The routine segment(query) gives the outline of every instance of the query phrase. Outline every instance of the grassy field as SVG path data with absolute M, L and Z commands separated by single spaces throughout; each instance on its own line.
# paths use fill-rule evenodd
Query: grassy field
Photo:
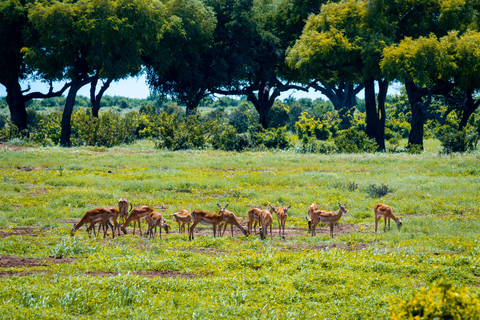
M 480 293 L 480 211 L 479 207 L 480 173 L 480 153 L 440 156 L 433 141 L 422 155 L 399 153 L 321 155 L 275 152 L 234 153 L 211 151 L 166 152 L 154 150 L 151 143 L 143 141 L 130 146 L 114 148 L 7 148 L 0 144 L 0 308 L 4 319 L 58 318 L 205 319 L 247 318 L 270 319 L 388 319 L 390 307 L 444 278 L 476 294 Z M 257 235 L 230 237 L 230 230 L 222 238 L 213 238 L 211 228 L 200 227 L 194 241 L 188 241 L 187 234 L 177 234 L 178 228 L 169 215 L 180 209 L 217 211 L 216 204 L 225 205 L 244 220 L 250 207 L 277 204 L 290 205 L 286 240 L 278 237 L 277 222 L 274 218 L 274 238 L 261 241 Z M 114 239 L 90 238 L 82 227 L 73 238 L 69 233 L 73 222 L 78 221 L 86 211 L 98 207 L 113 207 L 123 195 L 135 205 L 148 205 L 155 208 L 165 216 L 175 232 L 152 240 L 129 234 Z M 322 209 L 337 210 L 339 202 L 347 204 L 348 213 L 334 228 L 334 239 L 329 238 L 328 226 L 322 226 L 315 237 L 308 236 L 305 218 L 308 206 L 315 201 Z M 388 203 L 404 221 L 400 233 L 393 224 L 390 231 L 375 233 L 373 207 L 378 202 Z M 372 197 L 371 184 L 387 185 L 391 192 L 380 198 Z

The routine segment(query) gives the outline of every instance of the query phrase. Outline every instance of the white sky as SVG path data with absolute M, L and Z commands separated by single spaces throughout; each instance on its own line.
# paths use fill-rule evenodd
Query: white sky
M 104 95 L 115 96 L 120 96 L 129 98 L 146 99 L 150 94 L 150 92 L 145 80 L 146 80 L 144 75 L 137 77 L 132 77 L 112 83 Z M 313 100 L 320 98 L 327 100 L 327 98 L 319 93 L 311 89 L 310 91 L 306 92 L 293 90 L 282 93 L 278 99 L 283 100 L 291 95 L 296 99 L 303 98 L 310 98 Z M 38 91 L 47 93 L 48 89 L 48 85 L 38 81 L 31 81 L 22 84 L 22 89 L 26 89 L 30 83 L 31 88 L 30 92 Z M 90 96 L 90 85 L 85 86 L 79 90 L 78 95 L 82 95 L 88 97 Z M 393 94 L 398 92 L 399 85 L 390 85 L 389 94 Z M 6 96 L 6 90 L 4 86 L 0 85 L 0 97 Z M 63 82 L 54 84 L 54 89 L 58 90 L 63 86 Z M 358 96 L 363 99 L 363 90 Z

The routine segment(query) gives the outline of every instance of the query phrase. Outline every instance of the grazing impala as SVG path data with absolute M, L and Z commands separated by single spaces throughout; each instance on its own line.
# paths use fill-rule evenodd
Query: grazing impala
M 282 236 L 282 232 L 283 234 L 283 238 L 285 238 L 285 225 L 287 218 L 287 213 L 288 209 L 292 206 L 286 207 L 287 208 L 281 206 L 278 208 L 277 208 L 274 206 L 270 205 L 272 211 L 276 213 L 278 225 L 279 225 L 279 236 Z M 283 229 L 283 233 L 282 231 Z
M 225 209 L 223 222 L 219 225 L 218 230 L 220 237 L 221 235 L 222 237 L 225 232 L 227 225 L 230 224 L 231 226 L 231 234 L 233 238 L 233 226 L 235 226 L 240 229 L 245 236 L 249 235 L 246 229 L 242 226 L 240 224 L 237 218 L 233 212 L 226 210 Z M 223 233 L 221 232 L 222 226 L 224 226 Z
M 342 206 L 339 202 L 339 207 L 340 207 L 339 211 L 337 213 L 320 210 L 315 210 L 313 213 L 314 219 L 313 217 L 312 226 L 312 236 L 316 235 L 315 229 L 317 225 L 319 222 L 330 225 L 330 234 L 333 239 L 333 225 L 341 218 L 344 213 L 347 213 L 347 210 L 345 209 L 346 203 Z
M 308 216 L 306 217 L 308 225 L 308 230 L 310 234 L 312 227 L 313 215 L 314 217 L 313 212 L 316 210 L 318 210 L 318 207 L 316 203 L 313 203 L 309 206 L 308 211 Z
M 382 203 L 377 203 L 374 208 L 375 216 L 375 233 L 377 233 L 377 228 L 378 222 L 383 216 L 384 220 L 384 232 L 386 231 L 387 219 L 388 217 L 388 227 L 390 231 L 390 219 L 392 219 L 396 222 L 398 230 L 400 231 L 400 227 L 402 226 L 402 219 L 400 219 L 395 216 L 391 207 Z
M 228 207 L 228 203 L 225 207 L 221 207 L 218 203 L 217 205 L 221 209 L 216 213 L 211 213 L 201 210 L 196 210 L 192 211 L 193 224 L 189 229 L 189 240 L 194 239 L 194 230 L 195 226 L 199 223 L 206 225 L 213 225 L 213 233 L 216 238 L 216 230 L 217 226 L 223 221 L 225 209 Z
M 126 234 L 127 234 L 126 227 L 129 223 L 133 221 L 134 223 L 134 227 L 133 234 L 135 234 L 135 228 L 137 221 L 138 223 L 139 228 L 140 232 L 140 235 L 143 236 L 140 225 L 140 221 L 141 219 L 145 219 L 148 214 L 154 211 L 151 207 L 147 206 L 142 206 L 132 210 L 126 220 L 121 227 L 121 230 Z
M 193 220 L 191 215 L 189 211 L 183 209 L 178 212 L 171 215 L 169 216 L 173 216 L 178 224 L 179 226 L 179 233 L 183 233 L 184 230 L 185 232 L 185 224 L 187 224 L 187 228 L 189 229 L 190 228 L 190 224 Z
M 89 223 L 90 227 L 87 230 L 90 237 L 92 228 L 94 229 L 94 224 L 100 221 L 103 225 L 104 233 L 104 238 L 106 237 L 107 231 L 107 227 L 108 221 L 112 214 L 111 210 L 104 208 L 98 208 L 87 211 L 80 221 L 76 224 L 74 224 L 71 230 L 71 236 L 74 236 L 75 232 L 84 224 Z M 112 226 L 112 235 L 114 238 L 114 231 Z
M 256 234 L 256 229 L 257 223 L 259 224 L 259 228 L 261 228 L 261 223 L 260 218 L 262 210 L 258 208 L 253 208 L 248 211 L 248 220 L 247 225 L 248 233 L 251 234 L 252 232 L 252 225 L 253 223 L 254 234 Z
M 133 207 L 133 205 L 132 204 L 128 202 L 127 198 L 123 197 L 119 199 L 118 206 L 120 214 L 120 220 L 123 224 L 127 218 L 128 214 L 132 211 Z M 128 206 L 130 205 L 130 210 L 128 210 Z
M 268 234 L 267 229 L 268 226 L 270 226 L 270 230 L 271 238 L 273 239 L 272 227 L 273 223 L 272 213 L 266 210 L 262 210 L 264 211 L 261 211 L 260 219 L 262 227 L 260 231 L 260 236 L 262 240 L 266 238 Z
M 121 225 L 118 223 L 117 222 L 120 212 L 118 209 L 114 208 L 109 208 L 111 215 L 107 223 L 110 228 L 114 228 L 115 231 L 117 231 L 117 234 L 120 235 Z M 98 229 L 98 233 L 100 232 L 100 228 L 104 225 L 103 224 L 101 221 L 97 221 L 100 223 Z M 92 228 L 95 234 L 95 230 L 93 226 L 93 225 L 89 227 Z M 113 222 L 113 225 L 109 222 Z M 95 225 L 98 222 L 94 222 Z
M 160 231 L 159 236 L 161 240 L 162 229 L 163 227 L 168 235 L 170 226 L 164 222 L 164 220 L 163 216 L 159 213 L 155 211 L 153 211 L 147 215 L 145 219 L 149 226 L 149 228 L 147 232 L 147 236 L 150 235 L 150 238 L 155 238 L 155 236 L 157 232 L 157 226 L 160 227 Z M 155 230 L 155 233 L 153 233 L 153 230 Z

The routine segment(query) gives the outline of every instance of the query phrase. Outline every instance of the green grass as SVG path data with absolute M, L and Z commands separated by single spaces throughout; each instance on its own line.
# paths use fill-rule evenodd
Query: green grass
M 257 152 L 235 153 L 211 151 L 170 152 L 154 150 L 151 142 L 141 141 L 133 145 L 113 148 L 29 148 L 16 151 L 0 150 L 0 232 L 15 232 L 15 228 L 30 226 L 37 235 L 0 237 L 0 255 L 44 259 L 49 256 L 75 257 L 74 262 L 33 267 L 0 268 L 0 271 L 18 271 L 27 273 L 0 278 L 0 304 L 3 319 L 51 318 L 216 319 L 232 318 L 289 319 L 335 318 L 346 319 L 386 319 L 393 299 L 406 299 L 444 277 L 479 294 L 480 254 L 478 191 L 480 187 L 480 154 L 439 155 L 436 142 L 427 141 L 425 154 L 417 155 L 399 153 L 391 154 L 317 155 L 288 152 Z M 315 238 L 299 230 L 298 236 L 261 241 L 257 236 L 212 238 L 210 228 L 201 229 L 203 234 L 190 243 L 186 235 L 171 234 L 152 240 L 129 235 L 113 239 L 89 238 L 83 228 L 72 238 L 69 234 L 71 226 L 62 221 L 80 219 L 86 211 L 96 207 L 114 207 L 121 196 L 126 196 L 134 205 L 165 206 L 164 217 L 182 208 L 216 210 L 216 204 L 225 204 L 240 217 L 245 217 L 251 205 L 266 206 L 270 203 L 292 205 L 286 227 L 306 228 L 305 218 L 308 205 L 314 201 L 323 209 L 336 210 L 338 202 L 347 203 L 348 214 L 339 221 L 340 225 L 351 226 L 351 232 L 339 234 L 339 225 L 334 228 L 335 237 L 331 240 L 324 226 Z M 393 223 L 391 231 L 383 233 L 383 220 L 378 234 L 374 233 L 373 206 L 378 202 L 388 203 L 403 220 L 401 233 Z M 371 184 L 387 184 L 394 192 L 381 198 L 371 198 L 367 191 Z M 193 278 L 174 277 L 169 278 L 141 276 L 146 271 L 170 271 L 198 275 Z M 359 185 L 353 192 L 348 189 L 350 182 Z

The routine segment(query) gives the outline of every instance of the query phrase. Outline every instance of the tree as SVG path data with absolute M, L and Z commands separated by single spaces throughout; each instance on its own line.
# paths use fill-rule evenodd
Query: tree
M 221 71 L 214 63 L 213 51 L 211 50 L 212 36 L 216 21 L 213 12 L 199 0 L 174 0 L 166 3 L 168 20 L 168 27 L 163 30 L 162 41 L 157 43 L 148 56 L 144 56 L 147 72 L 147 80 L 151 88 L 156 92 L 173 97 L 177 100 L 186 105 L 186 116 L 193 114 L 201 100 L 210 94 L 209 89 L 215 85 L 218 78 L 217 74 Z
M 50 89 L 48 93 L 33 92 L 26 94 L 29 90 L 21 90 L 20 81 L 25 80 L 31 73 L 31 71 L 24 61 L 24 55 L 21 49 L 25 46 L 23 34 L 30 26 L 28 20 L 27 0 L 5 0 L 0 3 L 0 43 L 3 43 L 0 47 L 0 83 L 6 87 L 7 95 L 7 101 L 9 108 L 12 121 L 21 132 L 27 132 L 28 128 L 27 123 L 27 115 L 25 103 L 32 99 L 53 97 L 62 95 L 69 85 L 67 83 L 60 91 L 54 92 L 52 84 L 50 81 Z
M 302 15 L 305 19 L 309 13 L 303 11 L 301 15 L 292 14 L 297 8 L 293 6 L 287 7 L 281 5 L 289 1 L 271 1 L 231 0 L 227 1 L 211 0 L 206 3 L 214 8 L 218 21 L 214 36 L 214 43 L 216 50 L 219 64 L 226 66 L 222 84 L 213 90 L 214 93 L 225 95 L 239 95 L 244 96 L 253 104 L 259 115 L 259 122 L 264 128 L 268 127 L 268 114 L 276 99 L 282 92 L 294 89 L 307 91 L 308 87 L 299 85 L 295 83 L 284 63 L 285 51 L 293 36 L 284 30 L 279 22 L 281 14 L 289 13 L 283 18 L 290 21 L 282 26 L 291 30 L 299 29 L 296 24 L 303 24 Z M 310 4 L 303 9 L 309 10 Z
M 25 50 L 27 62 L 44 78 L 51 80 L 69 80 L 71 84 L 67 97 L 62 118 L 62 127 L 60 145 L 65 146 L 70 146 L 71 124 L 71 117 L 77 92 L 82 87 L 100 78 L 105 78 L 109 81 L 137 73 L 140 69 L 143 46 L 147 45 L 151 40 L 150 35 L 156 38 L 157 32 L 153 33 L 151 28 L 157 29 L 161 23 L 161 3 L 155 1 L 137 0 L 133 1 L 123 0 L 89 0 L 78 2 L 59 2 L 47 3 L 37 2 L 31 6 L 29 18 L 34 28 L 30 34 L 31 41 Z
M 423 148 L 423 127 L 425 120 L 435 118 L 443 122 L 448 113 L 459 108 L 458 104 L 452 103 L 443 115 L 429 108 L 433 95 L 440 95 L 452 100 L 452 90 L 457 87 L 463 88 L 465 95 L 464 116 L 468 118 L 469 110 L 476 108 L 473 100 L 468 98 L 469 93 L 474 91 L 476 81 L 474 75 L 468 69 L 475 69 L 479 59 L 468 60 L 474 57 L 475 46 L 462 46 L 456 39 L 474 25 L 478 17 L 471 1 L 452 2 L 448 1 L 424 1 L 417 3 L 409 3 L 401 8 L 396 7 L 398 3 L 390 2 L 391 7 L 382 2 L 382 9 L 392 13 L 391 17 L 397 15 L 402 17 L 397 23 L 396 33 L 407 36 L 401 41 L 384 49 L 381 65 L 383 71 L 389 75 L 390 79 L 396 79 L 404 83 L 408 97 L 412 115 L 409 139 L 409 145 L 418 145 Z M 468 39 L 474 41 L 474 36 Z
M 356 104 L 356 94 L 365 87 L 365 97 L 367 120 L 366 132 L 370 138 L 375 138 L 380 149 L 384 149 L 385 101 L 388 85 L 380 71 L 379 63 L 382 49 L 389 40 L 388 32 L 384 32 L 371 17 L 369 2 L 352 0 L 335 3 L 330 3 L 323 5 L 319 14 L 310 16 L 301 36 L 289 51 L 287 61 L 291 67 L 298 69 L 301 73 L 304 82 L 310 82 L 312 87 L 322 92 L 331 100 L 341 119 L 343 128 L 350 126 L 350 113 Z M 375 94 L 375 80 L 379 85 L 379 94 Z M 375 98 L 378 97 L 378 107 Z

